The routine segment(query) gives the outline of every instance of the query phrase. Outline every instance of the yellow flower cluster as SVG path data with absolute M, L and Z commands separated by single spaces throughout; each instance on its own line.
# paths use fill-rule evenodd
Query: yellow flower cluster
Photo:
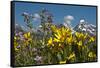
M 60 45 L 65 42 L 69 44 L 70 45 L 71 45 L 73 38 L 72 33 L 71 35 L 71 30 L 67 28 L 63 27 L 61 28 L 57 28 L 57 27 L 53 25 L 54 26 L 51 26 L 52 31 L 53 33 L 53 37 L 50 37 L 48 41 L 48 42 L 47 46 L 48 45 L 54 46 L 56 44 L 54 43 L 59 43 L 58 46 L 62 46 Z
M 50 45 L 54 46 L 55 44 L 53 43 L 57 42 L 55 43 L 64 43 L 64 42 L 68 45 L 72 45 L 74 41 L 77 45 L 82 46 L 84 42 L 88 39 L 89 39 L 88 42 L 94 42 L 95 40 L 95 38 L 93 37 L 91 37 L 87 34 L 89 33 L 82 34 L 84 33 L 79 32 L 75 32 L 75 36 L 73 36 L 72 31 L 69 29 L 64 27 L 60 28 L 57 28 L 57 27 L 53 25 L 54 26 L 51 26 L 52 31 L 53 33 L 53 37 L 50 37 L 48 41 L 48 44 L 46 45 Z M 60 45 L 62 44 L 58 44 Z
M 50 30 L 48 34 L 48 35 L 37 38 L 39 37 L 33 33 L 32 34 L 29 30 L 29 32 L 23 32 L 20 36 L 20 32 L 19 35 L 15 34 L 14 39 L 14 47 L 15 51 L 19 54 L 21 51 L 22 53 L 24 49 L 25 50 L 29 49 L 28 46 L 30 46 L 30 51 L 31 53 L 28 55 L 32 54 L 32 55 L 40 53 L 42 57 L 48 57 L 44 59 L 43 58 L 43 63 L 57 63 L 61 64 L 70 63 L 77 62 L 92 61 L 96 60 L 96 43 L 95 45 L 96 41 L 96 36 L 91 36 L 87 33 L 79 32 L 75 32 L 73 33 L 71 29 L 64 27 L 58 27 L 54 25 L 52 25 L 50 26 Z M 40 50 L 34 51 L 35 48 Z M 27 55 L 30 52 L 27 51 L 24 52 L 28 52 Z M 42 52 L 42 48 L 44 48 L 43 50 Z M 47 59 L 49 60 L 44 60 Z M 54 60 L 56 59 L 57 61 Z M 52 57 L 53 55 L 53 59 Z
M 18 45 L 19 47 L 20 43 L 23 43 L 24 47 L 29 45 L 32 41 L 31 34 L 32 33 L 29 32 L 25 33 L 21 36 L 24 38 L 22 41 L 20 36 L 14 36 L 14 45 L 15 51 L 18 51 L 19 50 Z
M 76 47 L 74 45 L 78 46 L 78 50 L 81 50 L 79 52 L 83 50 L 81 49 L 85 49 L 83 48 L 88 49 L 87 54 L 88 52 L 88 57 L 90 57 L 90 58 L 95 56 L 96 57 L 94 53 L 89 51 L 89 50 L 88 46 L 92 44 L 90 43 L 94 43 L 96 39 L 95 36 L 90 36 L 88 33 L 76 32 L 73 34 L 71 30 L 68 28 L 63 27 L 59 28 L 53 25 L 52 27 L 51 25 L 52 35 L 53 36 L 49 37 L 47 44 L 50 48 L 51 45 L 51 47 L 56 48 L 63 47 L 64 48 L 62 51 L 61 49 L 62 54 L 64 54 L 64 49 L 66 50 L 67 52 L 66 46 L 70 46 L 68 51 L 72 49 L 72 47 Z M 67 62 L 66 60 L 75 60 L 76 54 L 73 52 L 70 53 L 69 51 L 69 56 L 68 54 L 65 58 L 67 59 L 64 61 L 59 61 L 59 64 L 63 64 Z

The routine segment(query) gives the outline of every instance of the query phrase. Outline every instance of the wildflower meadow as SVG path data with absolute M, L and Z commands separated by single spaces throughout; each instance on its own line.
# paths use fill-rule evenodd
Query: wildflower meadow
M 80 31 L 76 30 L 78 31 L 72 30 L 74 29 L 68 26 L 69 27 L 67 27 L 63 25 L 55 24 L 53 21 L 54 17 L 52 12 L 49 12 L 49 9 L 47 10 L 44 8 L 39 11 L 38 15 L 37 15 L 34 16 L 25 12 L 19 15 L 21 16 L 25 26 L 27 26 L 24 28 L 19 25 L 20 24 L 15 23 L 14 41 L 14 54 L 15 60 L 14 65 L 17 66 L 35 65 L 40 65 L 57 64 L 63 64 L 78 63 L 89 62 L 93 62 L 97 61 L 97 36 L 95 31 L 95 35 L 90 34 L 89 32 Z M 39 27 L 35 29 L 34 27 L 33 18 L 34 20 L 36 19 L 34 18 L 39 16 L 40 21 L 39 26 Z

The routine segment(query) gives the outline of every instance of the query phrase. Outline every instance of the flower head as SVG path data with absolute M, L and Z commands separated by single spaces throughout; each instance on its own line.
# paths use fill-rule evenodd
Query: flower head
M 97 54 L 92 53 L 94 52 L 89 52 L 88 57 L 92 58 L 97 56 L 95 55 Z
M 29 32 L 27 33 L 26 33 L 23 35 L 25 39 L 24 41 L 26 46 L 27 45 L 30 44 L 32 42 L 31 33 Z
M 41 56 L 37 56 L 33 59 L 38 62 L 42 60 L 42 57 Z
M 82 41 L 80 41 L 76 44 L 79 46 L 82 46 Z
M 52 37 L 50 37 L 50 39 L 48 41 L 47 45 L 51 45 L 54 46 Z

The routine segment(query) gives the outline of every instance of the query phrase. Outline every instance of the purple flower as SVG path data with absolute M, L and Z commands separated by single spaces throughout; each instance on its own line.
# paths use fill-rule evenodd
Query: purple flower
M 16 33 L 15 36 L 18 36 L 18 33 Z
M 20 40 L 24 40 L 25 39 L 21 34 L 20 39 Z
M 40 62 L 42 58 L 41 56 L 36 56 L 34 59 L 35 61 Z
M 19 32 L 19 35 L 23 35 L 23 33 L 21 32 Z
M 22 46 L 18 45 L 17 48 L 18 49 Z

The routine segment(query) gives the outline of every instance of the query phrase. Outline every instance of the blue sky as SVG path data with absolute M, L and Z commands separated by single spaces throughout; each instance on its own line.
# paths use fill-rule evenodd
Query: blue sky
M 45 9 L 49 10 L 49 12 L 53 14 L 54 17 L 53 18 L 54 23 L 57 24 L 65 22 L 64 21 L 64 17 L 68 15 L 70 15 L 74 17 L 74 19 L 71 23 L 73 27 L 79 23 L 80 19 L 83 19 L 84 18 L 87 22 L 91 24 L 96 25 L 96 7 L 91 7 L 87 6 L 89 7 L 83 6 L 77 6 L 73 5 L 75 6 L 69 5 L 59 5 L 55 4 L 57 5 L 53 4 L 44 4 L 40 3 L 42 4 L 38 3 L 32 3 L 20 2 L 16 2 L 15 5 L 15 19 L 16 23 L 21 24 L 19 25 L 24 25 L 25 27 L 24 17 L 20 15 L 24 12 L 27 12 L 31 14 L 34 14 L 39 12 L 42 8 L 47 8 Z M 39 21 L 35 22 L 37 21 L 33 22 L 35 21 L 32 22 L 34 27 L 36 27 L 41 23 Z

